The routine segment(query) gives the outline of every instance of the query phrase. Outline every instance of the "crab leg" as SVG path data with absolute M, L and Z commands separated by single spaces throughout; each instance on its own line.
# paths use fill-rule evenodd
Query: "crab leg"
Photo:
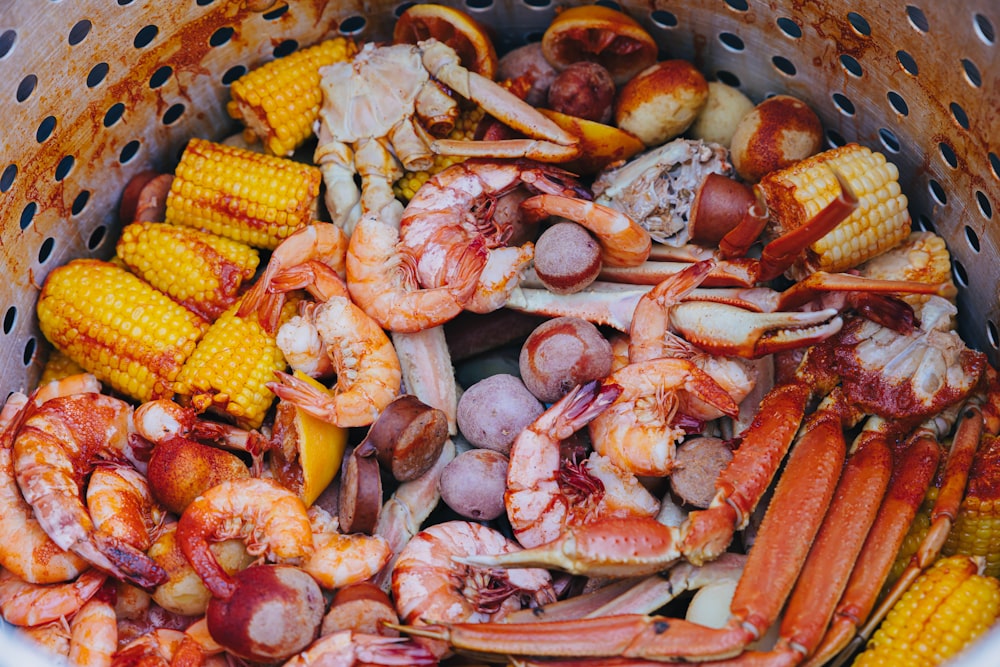
M 905 449 L 897 454 L 891 479 L 884 499 L 824 638 L 806 665 L 823 665 L 849 644 L 873 607 L 882 584 L 885 580 L 940 461 L 941 447 L 930 431 L 919 429 L 910 439 Z
M 892 467 L 891 441 L 895 439 L 891 424 L 877 417 L 871 417 L 854 444 L 854 451 L 844 468 L 834 496 L 785 610 L 775 653 L 791 653 L 795 663 L 813 651 L 823 638 L 832 615 L 851 574 L 881 504 L 888 485 Z
M 723 629 L 713 629 L 683 620 L 635 614 L 531 624 L 523 628 L 516 625 L 459 624 L 418 629 L 406 628 L 408 632 L 448 640 L 455 648 L 513 654 L 578 657 L 616 655 L 628 658 L 663 660 L 696 658 L 702 660 L 729 658 L 739 654 L 774 622 L 794 585 L 814 537 L 819 530 L 838 481 L 847 451 L 842 429 L 859 418 L 836 391 L 823 401 L 818 411 L 809 418 L 789 458 L 731 604 L 731 619 Z M 632 523 L 618 527 L 618 538 L 637 543 L 647 528 L 637 530 Z M 606 555 L 615 541 L 609 540 L 603 551 Z M 562 550 L 573 545 L 571 539 L 563 541 Z M 555 561 L 562 558 L 552 549 Z M 600 522 L 611 529 L 610 522 Z
M 543 159 L 538 153 L 544 153 L 554 160 L 570 160 L 579 154 L 579 141 L 576 136 L 562 128 L 515 95 L 489 79 L 460 66 L 457 54 L 448 46 L 436 40 L 426 40 L 418 44 L 421 51 L 424 65 L 433 77 L 462 96 L 479 104 L 489 113 L 509 126 L 537 140 L 529 151 L 532 158 Z M 474 144 L 479 142 L 439 141 L 433 143 L 431 147 L 434 152 L 446 152 L 453 155 L 468 155 L 468 153 L 456 152 L 468 148 L 465 144 Z
M 649 260 L 635 267 L 620 267 L 604 266 L 599 274 L 601 280 L 637 285 L 654 285 L 684 269 L 692 263 L 713 258 L 711 253 L 706 253 L 688 256 L 683 259 L 664 259 L 655 255 L 658 249 L 666 246 L 654 245 Z M 752 259 L 719 260 L 703 284 L 708 287 L 749 287 L 755 284 L 757 277 L 757 261 Z

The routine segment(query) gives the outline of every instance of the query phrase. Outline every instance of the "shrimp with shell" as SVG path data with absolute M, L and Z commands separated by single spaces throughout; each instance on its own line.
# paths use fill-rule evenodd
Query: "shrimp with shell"
M 129 465 L 131 451 L 128 441 L 132 426 L 132 407 L 124 401 L 98 393 L 82 393 L 53 398 L 38 406 L 29 402 L 22 414 L 22 420 L 13 439 L 13 465 L 18 485 L 25 500 L 33 509 L 40 526 L 60 548 L 72 551 L 99 569 L 144 588 L 154 587 L 166 579 L 166 572 L 143 552 L 124 541 L 97 529 L 82 499 L 82 489 L 86 478 L 101 461 Z
M 609 459 L 594 452 L 582 462 L 563 459 L 560 443 L 586 426 L 618 399 L 624 389 L 618 384 L 592 381 L 574 388 L 521 432 L 514 441 L 510 452 L 505 503 L 508 518 L 519 544 L 529 548 L 555 540 L 570 526 L 606 517 L 655 517 L 660 504 L 632 474 L 613 464 Z

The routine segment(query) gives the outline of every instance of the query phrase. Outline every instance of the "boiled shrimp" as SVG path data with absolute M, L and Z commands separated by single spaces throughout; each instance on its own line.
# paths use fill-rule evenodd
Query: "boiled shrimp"
M 325 344 L 337 374 L 337 382 L 330 392 L 323 391 L 306 382 L 286 373 L 276 373 L 278 380 L 267 385 L 279 398 L 294 403 L 308 413 L 322 420 L 344 427 L 369 425 L 398 394 L 401 386 L 401 373 L 399 360 L 389 338 L 380 326 L 347 298 L 334 297 L 306 312 Z
M 70 624 L 71 632 L 68 657 L 71 664 L 81 667 L 109 667 L 118 647 L 117 621 L 114 606 L 99 596 L 88 601 L 72 618 Z
M 660 505 L 633 475 L 608 464 L 607 460 L 595 452 L 584 462 L 564 462 L 560 449 L 560 442 L 586 426 L 619 397 L 623 388 L 614 384 L 601 385 L 595 381 L 574 388 L 519 434 L 511 447 L 505 502 L 508 518 L 518 541 L 525 547 L 533 547 L 555 540 L 569 526 L 608 516 L 655 516 Z
M 348 630 L 344 630 L 328 634 L 320 638 L 309 647 L 285 663 L 283 667 L 352 667 L 359 665 L 409 666 L 414 667 L 439 664 L 437 658 L 422 646 L 412 640 L 359 633 Z
M 662 281 L 639 299 L 633 314 L 629 334 L 629 361 L 637 362 L 666 357 L 689 360 L 719 383 L 736 403 L 741 403 L 757 384 L 757 367 L 753 361 L 744 358 L 712 355 L 670 331 L 670 307 L 678 303 L 704 280 L 714 265 L 711 261 L 697 263 Z M 725 412 L 691 395 L 687 407 L 687 413 L 694 418 L 707 421 L 721 417 Z
M 200 632 L 201 620 L 189 627 L 187 631 L 170 628 L 157 628 L 127 643 L 114 656 L 111 667 L 166 667 L 176 665 L 199 665 L 203 667 L 228 667 L 232 664 L 223 653 L 217 654 L 198 644 L 207 633 Z
M 374 215 L 363 215 L 352 233 L 346 260 L 347 282 L 351 297 L 364 311 L 382 327 L 391 331 L 412 333 L 443 324 L 459 314 L 475 293 L 488 259 L 485 246 L 481 241 L 468 244 L 453 257 L 454 266 L 446 282 L 424 289 L 420 285 L 414 272 L 415 261 L 411 253 L 401 246 L 398 228 Z
M 128 464 L 128 435 L 131 429 L 132 407 L 123 401 L 101 394 L 85 393 L 54 398 L 37 407 L 29 405 L 24 420 L 13 439 L 13 462 L 16 479 L 25 501 L 33 507 L 35 516 L 42 528 L 60 548 L 73 551 L 96 567 L 142 587 L 156 586 L 166 579 L 166 572 L 141 551 L 114 537 L 97 530 L 81 498 L 83 481 L 100 460 Z
M 142 551 L 147 551 L 153 542 L 155 532 L 165 518 L 165 512 L 152 497 L 146 477 L 130 466 L 110 464 L 96 466 L 92 473 L 86 491 L 86 502 L 89 513 L 97 529 Z
M 639 266 L 648 259 L 652 246 L 649 232 L 618 210 L 584 199 L 551 194 L 540 194 L 521 202 L 521 208 L 528 220 L 541 220 L 554 215 L 571 220 L 583 226 L 593 234 L 601 248 L 602 261 L 604 265 L 614 267 L 632 267 Z
M 194 408 L 183 406 L 170 399 L 157 399 L 141 404 L 135 411 L 133 417 L 134 432 L 155 445 L 176 437 L 192 440 L 250 454 L 255 471 L 259 472 L 264 454 L 268 448 L 267 438 L 257 430 L 240 428 L 234 425 L 202 419 Z
M 0 413 L 0 506 L 3 510 L 0 514 L 0 566 L 27 582 L 37 584 L 57 583 L 73 579 L 90 566 L 87 561 L 74 553 L 60 548 L 43 529 L 34 516 L 33 509 L 26 503 L 16 482 L 11 451 L 13 436 L 19 425 L 23 410 L 30 400 L 26 395 L 15 392 L 8 399 Z
M 46 623 L 68 617 L 77 611 L 101 589 L 107 578 L 106 574 L 94 569 L 88 569 L 73 581 L 55 584 L 29 584 L 6 570 L 0 574 L 0 612 L 8 623 L 19 626 L 32 626 Z
M 447 168 L 431 177 L 418 191 L 405 208 L 400 224 L 400 242 L 407 253 L 414 258 L 417 282 L 425 288 L 439 287 L 452 281 L 461 258 L 474 243 L 484 243 L 490 256 L 479 278 L 475 292 L 465 306 L 467 310 L 483 313 L 502 307 L 519 281 L 521 273 L 533 259 L 534 248 L 530 241 L 517 248 L 505 246 L 513 230 L 510 225 L 499 225 L 492 219 L 497 198 L 523 185 L 533 192 L 575 197 L 583 194 L 572 175 L 555 167 L 526 160 L 492 160 L 470 159 Z
M 243 297 L 238 313 L 241 318 L 255 312 L 263 328 L 271 334 L 276 331 L 287 290 L 273 290 L 274 279 L 286 269 L 312 261 L 320 262 L 342 277 L 346 275 L 345 258 L 349 237 L 335 224 L 323 222 L 317 222 L 298 229 L 282 241 L 274 250 L 263 273 Z
M 403 549 L 396 562 L 392 576 L 392 592 L 400 618 L 405 623 L 497 622 L 526 604 L 541 605 L 556 600 L 548 570 L 534 568 L 503 569 L 474 567 L 460 562 L 462 557 L 484 554 L 506 553 L 519 550 L 518 545 L 495 530 L 478 523 L 456 520 L 430 526 L 416 534 Z M 445 646 L 428 643 L 428 648 L 440 657 L 448 650 Z
M 676 443 L 689 432 L 700 430 L 704 423 L 689 416 L 689 397 L 695 397 L 732 417 L 737 416 L 739 408 L 723 387 L 689 360 L 665 357 L 628 365 L 612 374 L 607 380 L 624 388 L 620 396 L 590 423 L 589 428 L 594 449 L 621 468 L 639 476 L 666 476 L 673 470 Z
M 205 491 L 186 508 L 178 523 L 176 538 L 184 554 L 211 593 L 216 597 L 229 598 L 237 587 L 233 579 L 220 565 L 209 547 L 210 542 L 236 538 L 244 540 L 251 555 L 263 555 L 272 560 L 282 559 L 287 560 L 307 557 L 313 550 L 312 530 L 305 505 L 296 494 L 268 479 L 249 478 L 223 482 Z
M 19 628 L 20 636 L 27 639 L 32 643 L 42 649 L 55 658 L 60 659 L 60 664 L 64 664 L 69 655 L 70 647 L 70 631 L 65 620 L 60 619 L 55 621 L 35 626 Z
M 377 573 L 390 559 L 392 552 L 386 539 L 376 535 L 354 534 L 340 534 L 337 520 L 319 506 L 311 506 L 308 511 L 313 533 L 314 552 L 302 562 L 301 568 L 313 576 L 321 586 L 331 590 L 369 579 Z

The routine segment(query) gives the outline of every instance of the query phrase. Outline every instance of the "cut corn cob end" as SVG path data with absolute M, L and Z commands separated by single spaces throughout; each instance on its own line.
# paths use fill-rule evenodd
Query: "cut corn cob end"
M 275 397 L 265 384 L 273 380 L 274 372 L 286 369 L 286 363 L 273 335 L 269 335 L 259 324 L 254 314 L 245 318 L 237 316 L 238 302 L 222 314 L 210 327 L 180 372 L 174 387 L 179 397 L 200 412 L 209 411 L 221 413 L 234 419 L 240 425 L 249 428 L 259 428 Z M 283 306 L 280 323 L 286 322 L 296 313 L 298 298 L 289 298 Z
M 834 171 L 838 172 L 847 180 L 859 201 L 857 209 L 834 229 L 812 245 L 786 274 L 794 280 L 800 280 L 817 271 L 840 272 L 856 266 L 893 248 L 910 234 L 911 221 L 907 208 L 907 197 L 902 194 L 898 181 L 898 169 L 881 154 L 858 144 L 848 144 L 807 158 L 790 167 L 767 174 L 757 186 L 764 196 L 770 215 L 767 233 L 773 238 L 797 229 L 815 216 L 839 195 L 840 189 Z
M 453 165 L 465 161 L 466 157 L 435 154 L 433 158 L 433 165 L 426 170 L 414 171 L 405 171 L 403 176 L 395 182 L 393 188 L 395 196 L 404 202 L 408 202 L 413 197 L 423 184 L 434 175 Z M 452 131 L 447 135 L 447 139 L 467 141 L 473 140 L 478 125 L 485 113 L 481 107 L 470 107 L 461 112 Z
M 237 300 L 241 286 L 253 277 L 260 261 L 258 251 L 248 245 L 190 227 L 154 222 L 138 222 L 126 226 L 122 231 L 116 249 L 117 255 L 131 271 L 174 300 L 202 317 L 212 321 Z
M 868 644 L 867 648 L 854 662 L 855 667 L 868 667 L 876 665 L 908 666 L 913 665 L 939 665 L 956 655 L 978 638 L 995 622 L 1000 611 L 1000 580 L 982 575 L 976 559 L 966 556 L 952 556 L 940 559 L 914 582 L 893 607 Z
M 227 106 L 227 111 L 233 118 L 243 121 L 253 135 L 262 139 L 265 146 L 274 155 L 289 156 L 313 134 L 313 124 L 317 120 L 322 102 L 319 69 L 324 66 L 351 59 L 358 51 L 357 44 L 349 38 L 337 37 L 264 64 L 248 72 L 234 82 L 231 87 L 232 99 Z
M 931 232 L 919 231 L 912 233 L 900 244 L 891 250 L 868 261 L 858 267 L 859 272 L 866 277 L 878 279 L 912 280 L 929 284 L 944 283 L 946 286 L 944 292 L 953 303 L 957 295 L 957 290 L 952 279 L 950 253 L 943 238 Z M 929 300 L 931 295 L 900 295 L 900 298 L 912 306 L 917 307 Z
M 193 227 L 258 248 L 272 249 L 298 228 L 313 221 L 317 214 L 322 176 L 319 168 L 277 156 L 262 154 L 241 148 L 195 138 L 190 140 L 181 156 L 166 202 L 165 222 Z
M 77 259 L 55 269 L 47 277 L 38 300 L 37 311 L 41 332 L 55 347 L 111 388 L 140 401 L 172 397 L 173 383 L 207 326 L 207 322 L 171 300 L 144 281 L 112 263 L 89 259 Z

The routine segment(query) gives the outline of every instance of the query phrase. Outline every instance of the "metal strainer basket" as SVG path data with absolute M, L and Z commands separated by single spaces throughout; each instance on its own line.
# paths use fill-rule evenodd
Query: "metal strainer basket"
M 330 35 L 341 34 L 366 39 L 385 38 L 406 3 L 299 0 L 256 1 L 198 0 L 5 0 L 0 3 L 0 103 L 3 147 L 0 157 L 0 260 L 5 268 L 0 290 L 0 363 L 4 393 L 32 386 L 39 376 L 44 347 L 34 313 L 38 288 L 50 270 L 77 256 L 111 256 L 119 227 L 116 211 L 125 182 L 143 169 L 171 170 L 189 137 L 221 138 L 237 129 L 224 111 L 230 83 L 250 68 Z M 756 102 L 775 92 L 788 92 L 808 102 L 822 117 L 829 147 L 853 140 L 882 151 L 898 166 L 916 228 L 935 230 L 949 242 L 959 293 L 960 329 L 965 341 L 986 352 L 995 366 L 1000 360 L 1000 232 L 993 218 L 1000 216 L 1000 5 L 994 0 L 833 1 L 789 2 L 778 0 L 659 0 L 620 3 L 656 37 L 665 56 L 691 59 L 708 77 L 739 87 Z M 468 0 L 462 7 L 493 28 L 498 50 L 538 38 L 562 3 L 549 0 Z M 16 641 L 0 635 L 0 664 L 38 664 Z M 996 664 L 986 657 L 1000 648 L 1000 633 L 995 632 L 962 661 L 966 664 Z

